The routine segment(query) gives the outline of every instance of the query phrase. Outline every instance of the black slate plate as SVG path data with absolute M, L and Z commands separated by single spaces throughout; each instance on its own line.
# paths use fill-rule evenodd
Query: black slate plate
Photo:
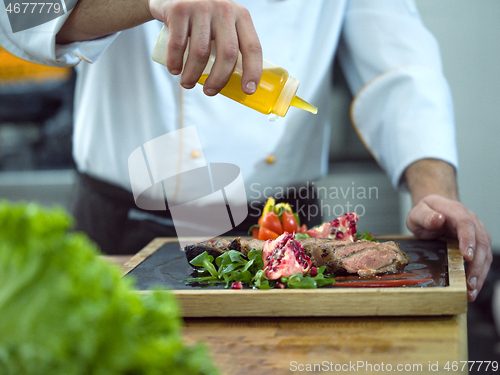
M 134 277 L 136 288 L 140 290 L 147 290 L 157 286 L 179 290 L 208 288 L 213 289 L 223 289 L 223 286 L 212 286 L 194 287 L 186 284 L 184 280 L 193 276 L 193 269 L 188 263 L 184 253 L 177 242 L 169 242 L 162 246 L 150 256 L 133 269 L 126 277 Z M 408 240 L 394 240 L 400 244 L 401 248 L 410 258 L 410 264 L 406 267 L 405 272 L 415 274 L 423 278 L 432 278 L 433 282 L 414 287 L 442 287 L 448 285 L 447 261 L 447 246 L 445 241 Z

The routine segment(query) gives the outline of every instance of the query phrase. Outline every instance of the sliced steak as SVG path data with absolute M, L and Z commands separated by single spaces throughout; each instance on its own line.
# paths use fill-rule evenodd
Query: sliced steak
M 311 259 L 315 267 L 326 266 L 326 273 L 335 273 L 341 271 L 341 265 L 335 255 L 335 250 L 340 247 L 344 246 L 351 242 L 347 241 L 342 241 L 318 238 L 301 239 L 299 241 L 303 246 L 306 253 Z
M 370 277 L 377 274 L 388 273 L 394 273 L 401 272 L 408 263 L 410 258 L 405 253 L 401 251 L 398 245 L 392 241 L 374 244 L 374 246 L 368 247 L 352 253 L 341 260 L 341 265 L 348 273 L 356 273 L 362 277 Z
M 364 249 L 369 247 L 373 247 L 375 243 L 371 241 L 363 240 L 355 242 L 350 242 L 344 245 L 345 246 L 340 246 L 335 249 L 335 255 L 336 255 L 338 259 L 342 259 L 346 257 L 347 257 L 353 253 Z

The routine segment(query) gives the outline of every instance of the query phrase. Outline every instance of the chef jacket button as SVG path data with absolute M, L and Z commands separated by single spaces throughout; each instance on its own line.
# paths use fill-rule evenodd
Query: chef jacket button
M 275 156 L 271 154 L 272 155 L 269 155 L 266 159 L 266 163 L 269 164 L 274 164 L 276 160 Z
M 193 150 L 190 155 L 192 158 L 196 158 L 200 157 L 200 151 L 196 150 Z

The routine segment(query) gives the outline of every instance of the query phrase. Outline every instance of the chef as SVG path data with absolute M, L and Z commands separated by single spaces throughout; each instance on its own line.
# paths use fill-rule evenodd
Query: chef
M 7 12 L 0 10 L 0 44 L 12 53 L 34 62 L 61 67 L 75 66 L 77 76 L 74 118 L 74 157 L 81 179 L 74 211 L 79 225 L 108 252 L 120 252 L 126 237 L 139 222 L 150 238 L 167 234 L 160 220 L 140 220 L 140 213 L 131 218 L 133 203 L 127 161 L 133 151 L 152 139 L 188 126 L 195 126 L 203 150 L 192 149 L 193 139 L 181 138 L 182 148 L 188 157 L 169 154 L 165 161 L 187 168 L 198 163 L 201 154 L 207 162 L 226 162 L 239 166 L 246 188 L 290 186 L 316 180 L 327 173 L 332 92 L 331 79 L 334 57 L 336 53 L 354 97 L 352 108 L 353 123 L 363 141 L 386 172 L 395 188 L 409 189 L 414 205 L 407 219 L 407 227 L 421 239 L 449 235 L 458 238 L 461 252 L 467 262 L 468 299 L 474 301 L 484 282 L 492 259 L 490 237 L 481 221 L 459 201 L 456 181 L 457 159 L 451 94 L 443 75 L 437 43 L 422 23 L 413 0 L 318 0 L 314 1 L 276 0 L 79 0 L 72 11 L 36 27 L 12 33 Z M 255 93 L 262 71 L 262 58 L 284 67 L 301 81 L 300 96 L 320 109 L 316 116 L 294 108 L 278 123 L 270 123 L 266 116 L 217 95 L 227 82 L 239 52 L 243 55 L 242 90 L 247 94 Z M 169 28 L 167 69 L 151 60 L 151 51 L 163 23 Z M 217 60 L 204 86 L 193 90 L 207 62 L 211 40 L 215 40 Z M 179 192 L 197 188 L 179 181 Z M 182 59 L 190 36 L 189 54 L 184 67 Z

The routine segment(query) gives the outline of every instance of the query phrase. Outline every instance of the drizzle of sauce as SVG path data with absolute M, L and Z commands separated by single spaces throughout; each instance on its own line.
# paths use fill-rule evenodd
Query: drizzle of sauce
M 331 286 L 336 287 L 394 287 L 398 287 L 413 286 L 417 285 L 424 286 L 424 284 L 432 283 L 434 280 L 431 278 L 424 278 L 418 277 L 414 278 L 408 277 L 407 278 L 397 279 L 386 279 L 374 280 L 362 281 L 364 280 L 356 281 L 338 281 L 337 282 L 338 278 L 336 278 L 336 282 Z

